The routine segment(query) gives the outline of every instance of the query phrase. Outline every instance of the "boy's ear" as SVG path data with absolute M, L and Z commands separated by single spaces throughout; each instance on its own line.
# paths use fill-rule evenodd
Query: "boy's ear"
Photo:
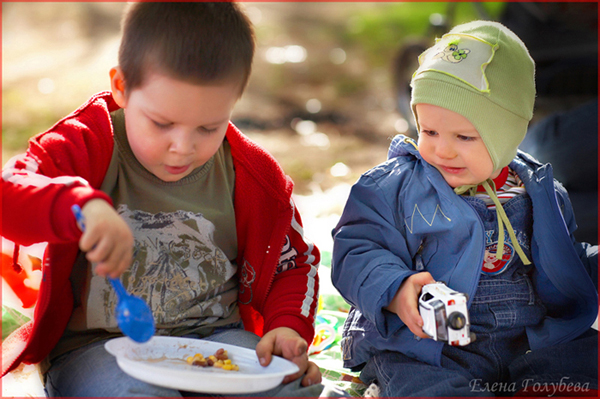
M 109 73 L 110 74 L 111 88 L 112 94 L 115 101 L 121 108 L 126 108 L 127 98 L 125 92 L 125 82 L 123 74 L 121 68 L 117 66 L 112 68 Z

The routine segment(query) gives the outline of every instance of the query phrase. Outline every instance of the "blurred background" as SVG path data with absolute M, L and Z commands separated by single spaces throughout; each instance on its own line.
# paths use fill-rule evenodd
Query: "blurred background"
M 582 31 L 597 32 L 597 4 L 595 13 L 592 6 L 525 3 L 507 11 L 507 3 L 473 3 L 415 2 L 395 3 L 245 2 L 245 7 L 256 28 L 258 46 L 250 86 L 234 112 L 234 121 L 244 132 L 258 141 L 274 154 L 294 180 L 299 194 L 328 189 L 339 183 L 351 183 L 364 171 L 385 159 L 386 149 L 391 137 L 398 133 L 410 133 L 412 121 L 402 108 L 401 98 L 408 90 L 405 86 L 416 66 L 416 58 L 422 49 L 453 25 L 475 19 L 510 20 L 516 26 L 537 23 L 558 27 L 570 24 Z M 31 3 L 2 3 L 2 155 L 4 164 L 9 157 L 25 149 L 29 137 L 50 127 L 59 119 L 75 109 L 94 93 L 109 88 L 108 70 L 116 64 L 121 14 L 126 4 L 117 2 Z M 549 37 L 531 26 L 533 33 L 529 44 L 541 39 L 550 45 L 548 52 L 561 57 L 561 49 L 556 49 L 556 40 L 570 39 L 557 29 L 555 37 Z M 576 44 L 591 55 L 597 54 L 597 36 L 595 43 L 569 43 L 562 49 L 572 53 Z
M 246 11 L 255 25 L 258 45 L 253 72 L 248 89 L 236 108 L 233 120 L 247 134 L 258 141 L 274 154 L 294 180 L 298 194 L 306 194 L 320 188 L 325 190 L 341 182 L 351 183 L 364 171 L 384 160 L 389 139 L 399 132 L 405 132 L 409 123 L 397 113 L 392 73 L 393 61 L 397 51 L 407 39 L 431 36 L 430 24 L 442 24 L 448 9 L 448 3 L 356 3 L 244 2 Z M 3 165 L 11 155 L 23 151 L 29 137 L 46 129 L 87 100 L 94 93 L 109 88 L 108 70 L 116 64 L 121 13 L 127 4 L 106 2 L 42 3 L 2 3 L 2 147 Z M 454 22 L 459 23 L 478 17 L 478 11 L 469 3 L 457 4 Z M 491 18 L 497 17 L 504 5 L 500 3 L 486 3 L 481 6 Z

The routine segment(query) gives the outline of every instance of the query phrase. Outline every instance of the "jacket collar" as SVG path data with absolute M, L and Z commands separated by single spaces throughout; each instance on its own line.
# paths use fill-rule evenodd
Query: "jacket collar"
M 417 144 L 413 139 L 407 136 L 399 134 L 394 137 L 392 141 L 388 150 L 388 160 L 396 157 L 403 156 L 411 155 L 415 157 L 420 159 L 421 157 L 418 151 Z

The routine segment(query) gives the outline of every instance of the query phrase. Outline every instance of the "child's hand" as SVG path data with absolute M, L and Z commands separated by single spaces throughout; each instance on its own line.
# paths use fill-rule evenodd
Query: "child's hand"
M 91 263 L 96 263 L 95 272 L 102 277 L 108 276 L 115 278 L 121 275 L 131 265 L 132 259 L 134 239 L 130 228 L 109 203 L 101 199 L 94 199 L 87 202 L 82 209 L 85 220 L 86 228 L 79 241 L 79 246 L 82 251 L 87 252 L 86 257 Z
M 436 282 L 429 272 L 421 272 L 412 275 L 403 282 L 387 309 L 397 314 L 407 327 L 417 336 L 423 338 L 431 338 L 422 331 L 423 321 L 418 309 L 418 298 L 424 285 Z
M 314 363 L 309 361 L 307 352 L 308 346 L 306 341 L 295 331 L 286 327 L 280 327 L 272 330 L 265 334 L 256 346 L 256 352 L 262 366 L 266 366 L 271 363 L 272 355 L 281 356 L 297 365 L 300 369 L 298 373 L 284 377 L 283 383 L 288 383 L 298 378 L 306 373 L 301 382 L 301 386 L 307 386 L 319 383 L 321 382 L 321 374 L 318 366 Z

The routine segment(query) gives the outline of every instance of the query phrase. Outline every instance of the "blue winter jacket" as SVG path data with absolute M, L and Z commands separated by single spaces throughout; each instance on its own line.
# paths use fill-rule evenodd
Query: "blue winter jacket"
M 394 138 L 388 154 L 388 160 L 365 173 L 353 187 L 339 223 L 333 231 L 334 239 L 332 266 L 332 282 L 352 308 L 344 326 L 342 345 L 344 366 L 357 370 L 376 353 L 384 350 L 397 351 L 430 364 L 440 366 L 442 342 L 417 338 L 395 314 L 383 309 L 389 304 L 404 280 L 414 273 L 425 270 L 436 280 L 445 281 L 448 286 L 473 298 L 479 281 L 485 248 L 483 224 L 475 210 L 447 184 L 439 172 L 423 160 L 409 138 L 399 135 Z M 547 315 L 541 324 L 527 328 L 528 343 L 533 350 L 572 340 L 590 328 L 598 313 L 597 276 L 597 246 L 576 242 L 572 234 L 576 227 L 572 207 L 565 189 L 553 177 L 551 166 L 541 164 L 529 155 L 520 151 L 510 165 L 524 183 L 533 205 L 532 261 L 535 266 L 531 278 L 537 293 L 547 309 Z

